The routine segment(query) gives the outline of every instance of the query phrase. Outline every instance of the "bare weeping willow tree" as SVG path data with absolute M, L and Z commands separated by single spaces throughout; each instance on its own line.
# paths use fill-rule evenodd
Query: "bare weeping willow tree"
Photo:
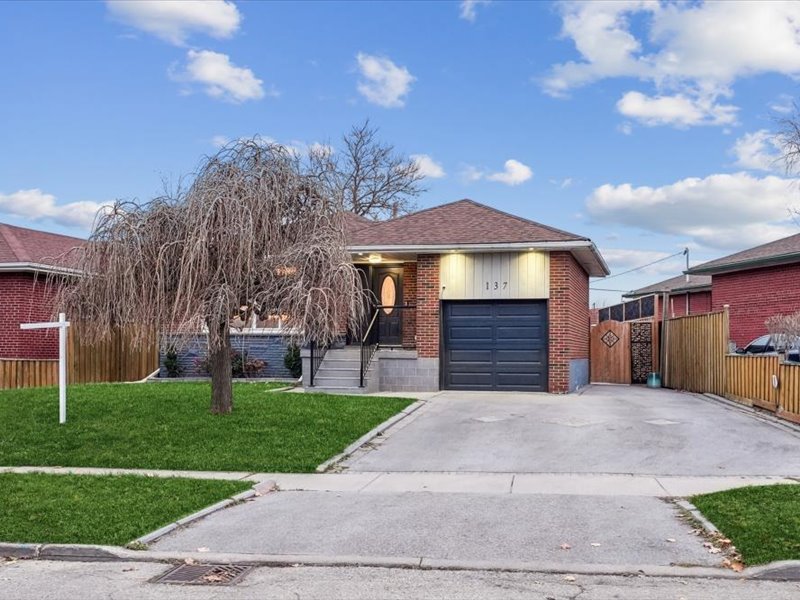
M 298 159 L 284 148 L 255 139 L 237 141 L 204 161 L 189 188 L 144 204 L 118 202 L 108 213 L 99 216 L 89 241 L 78 260 L 84 275 L 72 286 L 61 288 L 58 304 L 74 318 L 86 322 L 90 339 L 102 339 L 116 326 L 135 325 L 139 334 L 134 343 L 142 343 L 147 326 L 157 327 L 163 335 L 207 331 L 210 376 L 212 380 L 211 412 L 226 413 L 232 410 L 230 320 L 245 307 L 260 315 L 281 315 L 295 343 L 332 343 L 340 323 L 358 324 L 363 317 L 364 304 L 359 276 L 347 253 L 340 208 L 313 176 L 307 173 Z

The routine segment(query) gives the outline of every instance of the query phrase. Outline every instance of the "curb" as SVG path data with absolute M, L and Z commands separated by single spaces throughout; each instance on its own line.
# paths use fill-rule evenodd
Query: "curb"
M 391 417 L 368 432 L 349 445 L 340 453 L 320 464 L 316 468 L 316 473 L 322 473 L 328 470 L 329 468 L 347 458 L 362 446 L 377 437 L 383 434 L 387 430 L 412 414 L 428 402 L 427 400 L 418 400 L 395 415 Z
M 710 534 L 719 534 L 720 532 L 716 526 L 702 514 L 698 508 L 686 499 L 675 500 L 675 504 L 687 512 Z
M 188 525 L 209 515 L 237 504 L 256 496 L 258 492 L 254 489 L 250 489 L 209 506 L 167 525 L 133 540 L 131 544 L 140 544 L 146 546 L 154 542 L 175 530 Z
M 781 561 L 755 567 L 749 567 L 740 573 L 721 568 L 647 565 L 562 564 L 558 563 L 508 560 L 502 561 L 459 560 L 422 557 L 389 557 L 298 555 L 290 554 L 285 555 L 149 551 L 137 551 L 119 547 L 69 544 L 59 545 L 0 544 L 0 556 L 30 559 L 64 561 L 140 562 L 172 564 L 189 561 L 201 564 L 239 564 L 257 567 L 376 567 L 397 569 L 564 574 L 595 576 L 636 576 L 672 578 L 734 579 L 751 579 L 781 581 L 800 579 L 800 561 Z

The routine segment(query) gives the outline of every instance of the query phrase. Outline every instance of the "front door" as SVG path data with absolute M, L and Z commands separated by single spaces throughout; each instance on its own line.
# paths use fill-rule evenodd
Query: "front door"
M 402 267 L 376 267 L 373 272 L 373 291 L 379 307 L 379 312 L 377 325 L 378 329 L 378 342 L 383 346 L 398 346 L 402 344 L 402 309 L 397 308 L 403 304 L 402 287 Z

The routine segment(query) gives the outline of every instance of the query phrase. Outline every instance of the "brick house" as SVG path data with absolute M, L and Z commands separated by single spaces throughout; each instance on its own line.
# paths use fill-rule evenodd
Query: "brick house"
M 730 340 L 741 347 L 760 336 L 766 334 L 765 320 L 772 315 L 793 313 L 800 310 L 800 233 L 696 266 L 688 270 L 689 274 L 711 276 L 712 309 L 716 311 L 728 304 L 730 313 Z
M 51 319 L 53 308 L 53 287 L 47 285 L 47 276 L 51 274 L 62 275 L 76 274 L 74 270 L 69 268 L 65 254 L 84 243 L 82 239 L 4 224 L 0 223 L 0 308 L 0 359 L 58 359 L 58 337 L 56 331 L 21 331 L 20 323 L 35 321 L 47 321 Z
M 565 393 L 589 382 L 589 277 L 603 277 L 610 271 L 592 240 L 524 219 L 469 200 L 461 200 L 385 221 L 372 222 L 357 218 L 347 219 L 349 250 L 375 300 L 368 323 L 358 332 L 342 332 L 349 345 L 328 351 L 314 375 L 314 387 L 354 390 L 363 375 L 366 390 L 514 390 Z M 303 374 L 310 386 L 311 358 L 308 354 Z
M 662 319 L 665 313 L 662 302 L 666 301 L 666 318 L 708 313 L 712 310 L 712 284 L 711 277 L 707 275 L 681 275 L 634 290 L 623 295 L 623 300 L 631 300 L 648 296 L 655 295 L 655 319 Z

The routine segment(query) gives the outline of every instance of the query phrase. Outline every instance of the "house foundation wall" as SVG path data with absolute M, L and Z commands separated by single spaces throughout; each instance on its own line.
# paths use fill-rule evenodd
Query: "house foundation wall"
M 422 392 L 439 390 L 439 358 L 418 357 L 416 352 L 388 351 L 381 351 L 377 357 L 379 363 L 378 374 L 380 391 L 395 391 Z

